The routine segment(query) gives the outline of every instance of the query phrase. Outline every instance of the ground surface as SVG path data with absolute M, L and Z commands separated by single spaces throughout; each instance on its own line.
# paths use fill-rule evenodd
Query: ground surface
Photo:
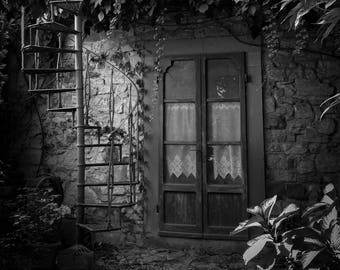
M 177 250 L 160 248 L 140 247 L 135 246 L 131 247 L 118 248 L 113 246 L 104 245 L 96 248 L 95 256 L 96 260 L 96 270 L 114 270 L 112 269 L 127 270 L 141 269 L 150 270 L 179 270 L 183 269 L 190 270 L 203 270 L 207 269 L 218 270 L 238 270 L 245 269 L 243 263 L 241 254 L 232 253 L 230 254 L 213 254 L 200 249 L 187 249 Z

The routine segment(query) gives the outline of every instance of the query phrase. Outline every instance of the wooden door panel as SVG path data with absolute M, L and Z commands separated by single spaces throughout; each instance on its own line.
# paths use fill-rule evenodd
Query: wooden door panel
M 199 114 L 200 112 L 198 104 L 200 104 L 200 82 L 198 72 L 200 67 L 198 57 L 186 57 L 172 58 L 162 69 L 166 71 L 164 74 L 162 87 L 160 92 L 161 108 L 161 116 L 163 120 L 162 139 L 162 150 L 161 157 L 162 165 L 160 189 L 160 233 L 165 235 L 171 233 L 190 233 L 201 234 L 202 230 L 201 169 L 201 157 L 197 154 L 200 149 L 200 133 L 201 127 Z
M 206 236 L 212 235 L 216 237 L 230 238 L 236 239 L 229 234 L 245 216 L 245 210 L 247 205 L 246 172 L 246 134 L 244 74 L 244 55 L 241 53 L 213 56 L 207 56 L 203 58 L 203 71 L 202 84 L 207 87 L 202 91 L 203 111 L 202 125 L 203 129 L 202 136 L 202 155 L 204 159 L 203 170 L 203 234 Z M 236 238 L 239 239 L 245 237 L 243 236 Z
M 196 195 L 194 192 L 188 193 L 190 192 L 183 192 L 165 191 L 164 194 L 164 208 L 168 210 L 164 214 L 164 223 L 167 224 L 180 225 L 184 224 L 191 225 L 196 225 L 197 221 L 196 204 Z
M 205 233 L 210 234 L 221 234 L 228 235 L 238 224 L 238 223 L 244 219 L 245 206 L 244 203 L 244 197 L 242 193 L 218 193 L 212 192 L 207 194 L 207 226 L 205 229 Z

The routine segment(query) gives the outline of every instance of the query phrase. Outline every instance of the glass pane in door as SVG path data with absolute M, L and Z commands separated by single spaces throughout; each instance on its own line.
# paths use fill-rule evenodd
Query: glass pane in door
M 196 146 L 192 145 L 165 145 L 165 182 L 172 183 L 182 184 L 183 183 L 195 183 L 197 178 L 196 165 Z
M 207 60 L 207 75 L 208 87 L 207 91 L 208 95 L 208 98 L 240 98 L 240 91 L 239 93 L 240 86 L 240 72 L 235 64 L 232 59 L 224 58 L 226 59 L 213 59 Z
M 165 141 L 196 141 L 196 109 L 194 103 L 169 103 L 165 105 Z
M 195 62 L 192 60 L 175 60 L 172 64 L 168 69 L 166 73 L 165 80 L 165 99 L 195 99 L 196 91 Z
M 208 105 L 208 114 L 207 118 L 208 136 L 208 141 L 218 142 L 221 141 L 227 141 L 229 142 L 240 141 L 241 137 L 241 126 L 240 103 L 238 102 L 209 102 Z
M 208 147 L 207 157 L 208 173 L 208 184 L 242 184 L 243 173 L 242 168 L 242 156 L 241 145 L 216 145 Z

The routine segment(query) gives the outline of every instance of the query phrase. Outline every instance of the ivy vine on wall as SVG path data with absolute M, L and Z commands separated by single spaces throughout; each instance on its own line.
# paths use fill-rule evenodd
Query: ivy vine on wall
M 165 37 L 164 26 L 170 21 L 181 26 L 186 17 L 205 16 L 208 20 L 226 19 L 238 17 L 247 25 L 249 32 L 253 38 L 263 35 L 263 43 L 268 50 L 269 57 L 273 57 L 279 49 L 291 49 L 293 53 L 298 54 L 305 50 L 312 52 L 306 47 L 311 39 L 308 33 L 315 31 L 317 40 L 324 41 L 331 35 L 335 36 L 336 49 L 340 48 L 339 28 L 340 16 L 340 2 L 335 0 L 284 0 L 280 1 L 272 0 L 234 0 L 230 1 L 214 0 L 83 0 L 82 14 L 85 19 L 85 33 L 89 34 L 91 30 L 108 32 L 116 30 L 131 31 L 141 25 L 150 25 L 155 31 L 154 39 L 156 46 L 156 51 L 154 67 L 156 75 L 154 81 L 154 95 L 153 100 L 157 99 L 157 87 L 161 68 L 158 60 L 162 57 Z M 15 0 L 11 4 L 22 4 L 29 6 L 33 17 L 43 13 L 49 0 L 27 0 L 23 1 Z M 289 30 L 295 33 L 296 41 L 294 48 L 282 48 L 280 42 L 280 33 Z M 339 57 L 339 50 L 334 50 L 326 54 Z M 259 46 L 254 44 L 248 42 L 248 45 Z M 127 65 L 126 68 L 133 72 Z M 232 33 L 235 38 L 238 37 Z

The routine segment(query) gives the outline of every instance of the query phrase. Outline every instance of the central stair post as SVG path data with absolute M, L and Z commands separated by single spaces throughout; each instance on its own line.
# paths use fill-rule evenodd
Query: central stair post
M 81 224 L 84 220 L 84 208 L 78 205 L 80 204 L 84 204 L 85 194 L 83 186 L 85 182 L 85 163 L 84 140 L 84 105 L 83 88 L 83 84 L 82 45 L 82 21 L 79 14 L 75 16 L 75 29 L 77 32 L 75 35 L 75 50 L 77 51 L 75 54 L 75 76 L 76 82 L 77 104 L 77 135 L 78 157 L 78 201 L 77 222 Z

